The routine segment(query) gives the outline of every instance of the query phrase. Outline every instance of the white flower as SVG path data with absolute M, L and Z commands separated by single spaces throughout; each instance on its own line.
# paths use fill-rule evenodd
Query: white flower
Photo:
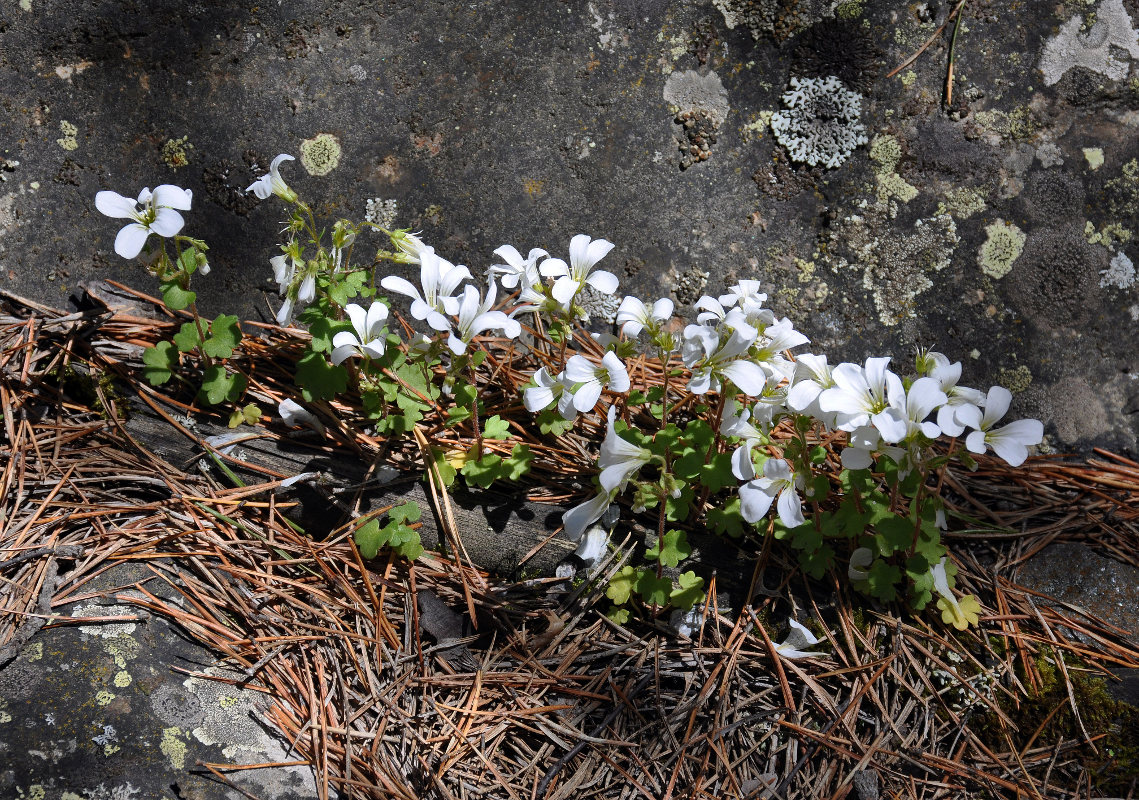
M 355 332 L 341 331 L 332 338 L 333 350 L 330 358 L 334 364 L 339 365 L 347 358 L 353 356 L 366 356 L 372 358 L 379 358 L 384 354 L 386 343 L 381 333 L 388 316 L 388 308 L 382 302 L 374 301 L 366 311 L 358 304 L 348 304 L 345 308 Z
M 541 367 L 532 376 L 537 386 L 527 387 L 524 391 L 524 404 L 530 413 L 536 413 L 548 407 L 561 397 L 565 387 L 560 381 L 561 376 L 551 376 L 546 367 Z
M 703 394 L 720 389 L 722 380 L 729 380 L 745 394 L 752 396 L 761 395 L 767 383 L 767 376 L 759 366 L 747 358 L 747 352 L 753 342 L 756 330 L 738 327 L 732 329 L 727 339 L 721 344 L 718 332 L 706 326 L 689 324 L 684 330 L 684 344 L 682 348 L 682 358 L 693 373 L 687 389 L 695 394 Z
M 733 453 L 731 460 L 733 473 L 739 480 L 749 480 L 755 476 L 751 452 L 753 448 L 763 442 L 764 434 L 749 422 L 752 411 L 745 406 L 739 409 L 739 413 L 736 412 L 737 404 L 734 398 L 728 398 L 725 404 L 720 430 L 721 435 L 742 438 L 743 442 Z
M 791 659 L 817 656 L 821 654 L 807 651 L 803 649 L 817 644 L 821 642 L 810 630 L 793 619 L 789 619 L 788 623 L 792 627 L 784 641 L 775 646 L 776 652 L 783 657 Z
M 176 211 L 191 209 L 192 191 L 172 185 L 166 184 L 155 187 L 153 192 L 148 188 L 143 188 L 136 201 L 107 190 L 98 192 L 95 199 L 96 208 L 101 213 L 112 218 L 133 219 L 131 223 L 122 228 L 117 235 L 115 243 L 115 252 L 123 258 L 132 259 L 138 256 L 151 232 L 166 238 L 176 235 L 184 226 L 184 218 Z
M 548 257 L 548 252 L 540 248 L 534 248 L 530 250 L 528 256 L 524 259 L 516 248 L 511 245 L 504 245 L 493 251 L 506 263 L 493 265 L 487 271 L 492 275 L 499 275 L 503 288 L 512 289 L 521 285 L 531 288 L 540 282 L 540 276 L 537 266 L 538 259 Z
M 865 547 L 859 547 L 852 552 L 848 566 L 848 577 L 853 581 L 860 581 L 869 579 L 869 568 L 874 559 L 873 551 L 869 548 Z
M 540 274 L 547 277 L 557 277 L 551 291 L 554 299 L 561 303 L 564 311 L 568 312 L 573 300 L 586 283 L 601 293 L 608 295 L 614 293 L 618 286 L 618 279 L 614 274 L 606 271 L 592 271 L 595 264 L 603 258 L 615 246 L 605 239 L 591 240 L 587 234 L 577 234 L 570 241 L 570 262 L 568 266 L 563 260 L 554 258 L 546 259 L 539 268 Z
M 275 194 L 290 203 L 297 201 L 297 195 L 286 183 L 280 175 L 279 169 L 282 162 L 296 160 L 293 156 L 286 154 L 278 154 L 271 163 L 269 173 L 261 177 L 247 188 L 246 192 L 252 191 L 259 199 L 263 200 Z
M 381 280 L 381 287 L 412 298 L 411 313 L 416 320 L 425 320 L 434 330 L 445 331 L 450 329 L 450 324 L 443 315 L 447 314 L 454 315 L 458 313 L 459 299 L 452 296 L 462 281 L 472 277 L 468 268 L 461 265 L 457 266 L 435 254 L 433 250 L 425 249 L 419 253 L 420 260 L 422 292 L 403 277 L 388 275 Z
M 279 405 L 278 412 L 283 421 L 290 426 L 307 425 L 322 435 L 325 430 L 323 425 L 313 414 L 291 399 L 285 399 Z
M 881 435 L 877 429 L 869 425 L 863 425 L 848 434 L 848 446 L 842 450 L 841 457 L 842 466 L 847 469 L 855 470 L 869 468 L 873 462 L 871 453 L 878 449 L 881 441 Z
M 587 527 L 601 518 L 610 504 L 613 494 L 608 492 L 603 492 L 562 514 L 562 518 L 565 535 L 572 541 L 576 542 L 580 540 Z
M 835 386 L 832 376 L 833 368 L 828 364 L 826 355 L 804 354 L 796 357 L 793 384 L 787 394 L 787 406 L 795 412 L 809 414 L 818 418 L 828 415 L 817 406 L 820 393 Z
M 633 444 L 622 438 L 617 434 L 614 427 L 616 408 L 611 406 L 608 412 L 607 434 L 602 444 L 598 464 L 601 469 L 599 481 L 603 489 L 608 492 L 620 492 L 628 482 L 652 457 L 651 451 Z
M 911 439 L 919 433 L 931 440 L 938 438 L 941 432 L 937 424 L 925 420 L 937 409 L 944 405 L 948 399 L 946 394 L 940 390 L 938 381 L 930 377 L 920 377 L 912 383 L 907 393 L 899 383 L 889 388 L 891 407 L 897 410 L 905 427 L 903 435 L 891 441 L 898 441 L 904 438 Z
M 606 556 L 609 540 L 609 533 L 597 525 L 589 529 L 581 539 L 578 547 L 575 551 L 575 555 L 580 559 L 586 568 L 591 568 L 600 562 Z
M 735 306 L 741 309 L 745 315 L 750 315 L 759 311 L 768 297 L 767 294 L 759 291 L 761 284 L 759 280 L 741 280 L 736 286 L 730 287 L 729 292 L 719 297 L 719 303 L 724 307 L 730 307 Z
M 986 396 L 984 414 L 974 406 L 961 407 L 956 414 L 963 424 L 976 429 L 966 437 L 966 446 L 973 453 L 984 453 L 989 446 L 996 454 L 1011 466 L 1018 466 L 1026 460 L 1028 454 L 1027 447 L 1039 444 L 1043 438 L 1043 425 L 1039 420 L 1031 419 L 1018 420 L 995 430 L 991 427 L 1005 415 L 1011 402 L 1011 391 L 999 386 L 992 386 Z
M 279 286 L 279 294 L 284 297 L 298 271 L 304 267 L 304 262 L 301 257 L 300 246 L 296 241 L 290 243 L 285 253 L 274 257 L 270 259 L 274 274 L 274 278 Z
M 789 463 L 782 459 L 768 458 L 764 464 L 764 477 L 750 480 L 739 488 L 741 513 L 747 522 L 754 523 L 766 515 L 773 501 L 778 498 L 777 509 L 780 520 L 787 528 L 793 528 L 805 523 L 797 488 L 803 483 L 802 478 L 794 474 Z
M 823 412 L 836 414 L 836 424 L 839 429 L 849 432 L 866 425 L 873 424 L 881 433 L 884 441 L 893 442 L 900 440 L 906 433 L 905 417 L 895 408 L 891 408 L 887 396 L 904 395 L 904 388 L 899 377 L 886 369 L 889 357 L 867 358 L 864 367 L 849 363 L 838 364 L 831 373 L 835 386 L 821 392 L 818 398 L 819 407 Z
M 582 413 L 592 410 L 600 397 L 602 389 L 606 387 L 615 392 L 625 392 L 629 390 L 630 382 L 626 367 L 614 352 L 610 351 L 604 354 L 601 365 L 596 365 L 580 355 L 571 356 L 567 361 L 563 380 L 567 385 L 577 387 L 572 393 L 572 407 Z
M 616 317 L 616 323 L 621 326 L 622 333 L 628 337 L 636 337 L 646 326 L 652 331 L 671 318 L 674 308 L 673 300 L 666 298 L 662 298 L 655 301 L 650 310 L 640 299 L 632 296 L 626 296 L 619 307 Z
M 490 310 L 496 300 L 496 285 L 492 282 L 488 287 L 485 300 L 480 300 L 479 292 L 474 286 L 466 285 L 457 313 L 457 326 L 449 335 L 448 346 L 455 355 L 462 355 L 473 337 L 489 329 L 500 329 L 506 337 L 514 338 L 521 334 L 521 325 L 502 312 Z
M 961 362 L 949 363 L 946 357 L 938 353 L 927 353 L 927 358 L 933 361 L 933 365 L 929 372 L 930 377 L 938 381 L 940 388 L 947 396 L 947 402 L 938 409 L 937 424 L 944 434 L 955 437 L 964 432 L 964 426 L 958 417 L 958 412 L 968 406 L 978 408 L 984 404 L 985 395 L 978 390 L 957 385 L 962 369 Z

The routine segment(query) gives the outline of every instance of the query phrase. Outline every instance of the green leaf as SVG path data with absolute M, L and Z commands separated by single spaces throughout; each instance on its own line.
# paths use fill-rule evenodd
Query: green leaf
M 178 352 L 171 341 L 159 341 L 154 347 L 147 348 L 143 351 L 142 358 L 145 366 L 142 371 L 144 377 L 152 386 L 159 386 L 169 381 L 178 363 Z
M 251 403 L 242 408 L 237 408 L 231 414 L 229 420 L 228 427 L 232 429 L 237 427 L 243 423 L 253 425 L 260 419 L 262 413 L 260 409 L 256 404 Z
M 468 460 L 463 465 L 461 471 L 468 483 L 472 483 L 484 489 L 488 488 L 499 476 L 502 458 L 495 453 L 487 453 L 477 460 Z
M 670 602 L 674 607 L 687 612 L 698 602 L 703 601 L 705 594 L 703 590 L 704 579 L 697 576 L 692 570 L 679 574 L 677 580 L 680 588 L 673 589 L 670 595 Z
M 417 558 L 423 551 L 418 532 L 409 527 L 408 523 L 418 521 L 421 515 L 421 511 L 417 503 L 412 501 L 390 509 L 387 513 L 388 521 L 383 527 L 379 527 L 378 518 L 372 517 L 354 531 L 354 539 L 363 557 L 370 559 L 375 557 L 381 547 L 389 546 L 398 554 L 410 560 Z
M 302 394 L 306 402 L 312 402 L 331 399 L 337 394 L 346 390 L 348 375 L 347 370 L 342 366 L 331 365 L 320 353 L 310 352 L 297 362 L 296 383 L 302 390 Z
M 684 559 L 691 555 L 693 548 L 688 544 L 685 531 L 672 529 L 665 532 L 663 539 L 663 548 L 660 541 L 644 553 L 646 558 L 656 560 L 665 566 L 675 567 Z
M 329 283 L 327 291 L 329 297 L 336 306 L 343 308 L 349 300 L 360 294 L 367 280 L 367 275 L 363 270 L 336 274 Z
M 573 428 L 575 420 L 565 420 L 557 410 L 556 405 L 552 407 L 544 410 L 537 417 L 537 421 L 540 432 L 546 435 L 560 436 Z
M 930 563 L 924 556 L 915 555 L 906 560 L 906 572 L 911 582 L 910 589 L 910 597 L 911 603 L 915 609 L 920 610 L 924 608 L 932 598 L 934 587 L 934 580 L 930 570 Z
M 237 402 L 246 389 L 247 381 L 244 375 L 228 372 L 223 365 L 215 364 L 207 368 L 203 375 L 204 379 L 199 395 L 209 404 L 216 405 L 226 402 Z
M 735 486 L 739 483 L 732 472 L 731 453 L 716 453 L 707 464 L 701 465 L 699 472 L 699 480 L 701 484 L 709 489 L 712 494 L 717 494 L 723 489 L 731 486 Z
M 626 607 L 619 607 L 615 606 L 610 608 L 606 615 L 609 619 L 619 625 L 623 625 L 627 623 L 630 617 L 630 610 Z
M 440 449 L 433 449 L 433 458 L 436 469 L 444 486 L 449 489 L 453 484 L 458 472 L 449 462 L 444 451 Z
M 484 437 L 488 439 L 499 440 L 503 440 L 514 435 L 509 432 L 509 421 L 501 419 L 499 415 L 495 415 L 485 420 L 484 427 Z
M 902 576 L 901 570 L 880 559 L 876 559 L 868 571 L 868 579 L 871 595 L 876 598 L 886 602 L 893 601 L 897 596 L 896 587 Z
M 512 449 L 511 456 L 502 462 L 503 471 L 501 476 L 513 481 L 517 481 L 529 472 L 533 454 L 527 445 L 519 443 Z
M 873 490 L 874 486 L 874 481 L 872 473 L 869 469 L 854 470 L 845 469 L 840 472 L 840 481 L 845 494 L 857 492 L 861 494 L 866 494 Z
M 912 521 L 895 515 L 880 521 L 876 525 L 878 548 L 883 555 L 889 556 L 898 551 L 908 550 L 913 542 L 915 526 Z
M 707 512 L 707 518 L 709 526 L 714 532 L 734 538 L 741 538 L 749 527 L 742 516 L 739 497 L 736 495 L 726 502 L 722 508 L 709 508 Z
M 196 301 L 196 293 L 182 288 L 176 280 L 163 282 L 161 285 L 161 292 L 164 304 L 170 309 L 174 311 L 180 311 L 187 308 Z
M 307 325 L 312 338 L 309 346 L 311 351 L 321 353 L 332 353 L 332 340 L 336 334 L 342 331 L 352 331 L 350 321 L 338 321 L 330 319 L 317 311 L 315 318 Z
M 630 565 L 626 565 L 613 576 L 604 594 L 618 606 L 627 603 L 638 581 L 638 571 Z
M 811 578 L 820 579 L 831 566 L 834 560 L 834 551 L 829 545 L 825 544 L 812 551 L 800 551 L 798 558 L 801 567 Z
M 353 537 L 362 557 L 370 560 L 376 556 L 380 548 L 386 543 L 381 537 L 379 523 L 375 517 L 369 519 L 355 530 Z
M 212 358 L 229 358 L 242 337 L 241 332 L 237 324 L 237 317 L 230 315 L 220 315 L 211 323 L 209 338 L 203 343 L 203 351 Z
M 643 570 L 637 581 L 636 589 L 647 604 L 663 606 L 668 603 L 672 588 L 672 583 L 670 579 L 662 576 L 658 578 L 652 570 Z
M 194 321 L 190 321 L 183 324 L 178 332 L 172 338 L 179 351 L 188 353 L 195 351 L 198 346 L 202 342 L 197 325 Z M 208 322 L 202 319 L 202 326 L 204 331 L 208 332 Z

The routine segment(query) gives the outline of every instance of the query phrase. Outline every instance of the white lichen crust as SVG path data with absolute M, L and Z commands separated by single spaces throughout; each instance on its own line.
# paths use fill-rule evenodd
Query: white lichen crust
M 1105 76 L 1110 80 L 1121 80 L 1127 76 L 1129 69 L 1127 58 L 1139 60 L 1139 42 L 1131 20 L 1121 0 L 1104 0 L 1095 12 L 1095 24 L 1086 33 L 1082 33 L 1083 15 L 1077 14 L 1064 23 L 1057 34 L 1049 38 L 1044 45 L 1039 64 L 1046 85 L 1050 86 L 1058 82 L 1068 70 L 1074 67 L 1082 67 Z
M 866 129 L 860 122 L 862 95 L 846 88 L 836 76 L 822 78 L 790 78 L 791 89 L 783 94 L 783 102 L 786 108 L 771 115 L 771 126 L 776 138 L 789 152 L 793 160 L 813 166 L 822 165 L 828 168 L 835 168 L 841 165 L 858 146 L 867 143 Z

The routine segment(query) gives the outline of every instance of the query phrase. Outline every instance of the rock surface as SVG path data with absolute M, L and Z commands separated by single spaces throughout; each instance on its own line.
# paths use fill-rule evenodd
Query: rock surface
M 554 4 L 511 0 L 490 4 L 390 0 L 360 5 L 329 0 L 242 5 L 20 0 L 0 9 L 0 286 L 58 304 L 86 278 L 113 278 L 154 292 L 154 280 L 112 252 L 117 223 L 94 212 L 93 197 L 102 188 L 126 194 L 171 181 L 195 192 L 186 232 L 208 238 L 213 272 L 198 283 L 204 310 L 269 319 L 277 301 L 270 279 L 281 206 L 242 193 L 279 151 L 296 155 L 285 176 L 323 215 L 362 218 L 369 206 L 385 222 L 416 228 L 448 258 L 484 270 L 498 245 L 540 246 L 562 256 L 571 235 L 583 231 L 618 244 L 606 262 L 632 294 L 673 296 L 682 306 L 741 277 L 763 280 L 775 310 L 789 315 L 833 361 L 886 353 L 907 362 L 915 345 L 933 345 L 966 364 L 964 383 L 984 388 L 999 382 L 1017 392 L 1012 414 L 1044 419 L 1053 448 L 1098 444 L 1134 453 L 1139 429 L 1135 329 L 1139 308 L 1134 268 L 1139 207 L 1139 78 L 1135 69 L 1137 1 L 968 3 L 956 37 L 952 105 L 943 104 L 951 25 L 910 66 L 885 77 L 937 31 L 953 4 L 817 0 L 578 0 Z M 856 93 L 867 140 L 832 168 L 793 162 L 770 122 L 796 106 L 795 126 L 808 140 L 851 111 L 845 98 Z M 808 120 L 791 78 L 828 85 L 843 85 L 842 97 L 812 99 Z

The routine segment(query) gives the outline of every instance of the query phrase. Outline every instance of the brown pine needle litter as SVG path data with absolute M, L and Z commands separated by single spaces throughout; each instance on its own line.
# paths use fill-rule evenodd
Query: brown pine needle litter
M 752 601 L 717 599 L 714 578 L 699 640 L 680 640 L 659 621 L 611 622 L 598 611 L 606 581 L 550 592 L 553 579 L 512 582 L 480 571 L 471 561 L 427 554 L 412 564 L 384 556 L 364 562 L 351 540 L 351 514 L 323 541 L 301 534 L 285 518 L 290 496 L 272 492 L 287 475 L 233 460 L 201 444 L 192 421 L 210 416 L 144 384 L 139 375 L 141 347 L 169 337 L 173 323 L 130 308 L 65 314 L 11 295 L 0 296 L 0 399 L 5 460 L 0 468 L 0 666 L 16 655 L 38 629 L 80 621 L 53 614 L 83 597 L 90 578 L 124 560 L 142 561 L 154 576 L 123 601 L 173 620 L 270 699 L 261 718 L 288 742 L 288 759 L 312 764 L 320 795 L 360 798 L 812 798 L 1087 797 L 1105 786 L 1125 795 L 1135 784 L 1107 745 L 1112 726 L 1086 705 L 1088 678 L 1114 666 L 1139 668 L 1139 654 L 1118 629 L 1082 610 L 1018 586 L 1015 572 L 1027 558 L 1052 542 L 1083 540 L 1125 563 L 1139 567 L 1139 464 L 1105 452 L 1085 462 L 1040 457 L 1015 470 L 983 457 L 978 472 L 950 471 L 945 497 L 976 525 L 950 533 L 960 589 L 976 594 L 985 611 L 980 629 L 958 634 L 929 611 L 920 616 L 871 603 L 851 590 L 844 575 L 809 582 L 779 546 L 756 549 Z M 485 399 L 536 452 L 530 497 L 561 502 L 576 497 L 570 482 L 589 473 L 588 436 L 603 431 L 601 419 L 582 418 L 577 435 L 538 438 L 516 396 Z M 298 350 L 296 332 L 249 324 L 236 362 L 250 375 L 250 397 L 272 413 L 281 398 L 293 396 L 289 360 Z M 217 470 L 166 463 L 126 428 L 127 413 L 161 417 L 171 438 L 188 438 L 252 480 L 239 487 Z M 369 437 L 342 423 L 329 431 L 324 449 L 367 466 L 387 462 L 422 477 L 421 448 L 411 436 L 395 443 Z M 826 625 L 818 658 L 778 661 L 769 643 L 780 631 L 763 629 L 796 610 Z M 480 623 L 474 636 L 440 641 L 421 633 L 418 594 L 427 591 L 461 615 L 470 607 Z M 527 376 L 492 356 L 479 368 L 521 384 Z M 175 606 L 147 587 L 159 581 L 174 586 L 185 602 Z M 259 437 L 283 437 L 279 419 L 244 429 Z M 454 430 L 438 432 L 434 447 L 460 446 Z M 437 516 L 447 520 L 447 495 L 435 492 Z M 234 767 L 203 763 L 198 767 L 222 777 Z M 612 575 L 626 559 L 617 554 L 606 569 Z

